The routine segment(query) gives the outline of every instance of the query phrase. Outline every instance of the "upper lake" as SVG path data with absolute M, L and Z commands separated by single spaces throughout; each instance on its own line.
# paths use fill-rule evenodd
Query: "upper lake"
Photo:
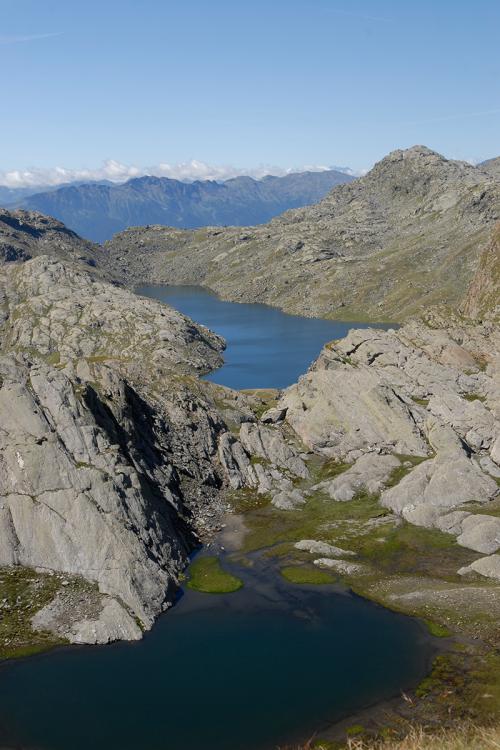
M 267 388 L 284 388 L 297 381 L 320 352 L 324 344 L 331 340 L 344 337 L 351 328 L 381 327 L 387 329 L 390 325 L 343 322 L 290 315 L 276 308 L 261 304 L 234 303 L 221 300 L 217 295 L 201 287 L 193 286 L 165 286 L 143 285 L 136 289 L 137 293 L 166 303 L 224 337 L 227 343 L 223 366 L 206 377 L 214 382 L 236 389 Z

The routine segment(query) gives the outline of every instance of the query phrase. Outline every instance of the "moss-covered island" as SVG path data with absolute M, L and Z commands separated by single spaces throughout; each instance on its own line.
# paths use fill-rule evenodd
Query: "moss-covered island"
M 190 566 L 188 570 L 188 580 L 187 584 L 189 588 L 205 593 L 218 594 L 232 593 L 242 588 L 243 584 L 238 578 L 224 570 L 218 558 L 216 557 L 198 557 Z

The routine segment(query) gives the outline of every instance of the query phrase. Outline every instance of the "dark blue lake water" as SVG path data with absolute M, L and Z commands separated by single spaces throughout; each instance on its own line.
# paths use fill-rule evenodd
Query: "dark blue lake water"
M 201 287 L 189 286 L 161 286 L 143 285 L 136 289 L 137 293 L 166 302 L 198 322 L 205 325 L 226 339 L 228 347 L 224 353 L 225 364 L 207 377 L 214 382 L 236 389 L 257 388 L 283 388 L 295 382 L 317 356 L 325 343 L 333 339 L 344 337 L 350 328 L 366 328 L 369 324 L 351 323 L 289 315 L 276 308 L 265 305 L 226 302 L 220 299 L 213 293 Z M 389 328 L 389 324 L 376 327 Z
M 416 684 L 426 673 L 434 648 L 419 622 L 384 609 L 333 587 L 302 587 L 286 583 L 278 574 L 260 568 L 236 570 L 246 584 L 238 593 L 218 597 L 188 590 L 171 612 L 165 614 L 141 643 L 67 649 L 6 665 L 0 669 L 0 746 L 36 750 L 271 750 L 278 745 L 309 737 L 318 729 L 376 701 L 399 695 L 401 690 Z

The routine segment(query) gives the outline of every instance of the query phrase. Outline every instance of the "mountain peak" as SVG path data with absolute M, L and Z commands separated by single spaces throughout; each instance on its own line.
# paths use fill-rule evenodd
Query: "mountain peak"
M 484 175 L 474 166 L 466 162 L 448 159 L 437 152 L 423 145 L 415 145 L 410 148 L 395 150 L 379 161 L 363 179 L 364 184 L 374 183 L 379 188 L 386 191 L 396 186 L 404 193 L 412 194 L 413 196 L 424 195 L 430 197 L 433 192 L 461 186 L 461 189 L 472 186 L 484 181 Z

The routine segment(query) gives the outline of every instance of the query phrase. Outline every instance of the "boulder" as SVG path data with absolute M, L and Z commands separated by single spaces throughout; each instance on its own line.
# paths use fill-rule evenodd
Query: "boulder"
M 484 514 L 471 514 L 461 522 L 461 532 L 456 541 L 462 546 L 466 547 L 485 554 L 491 554 L 500 549 L 500 518 Z
M 475 572 L 486 577 L 500 581 L 500 554 L 493 554 L 486 557 L 483 557 L 475 561 L 470 565 L 459 569 L 458 573 L 461 575 L 465 575 L 469 573 Z
M 260 417 L 260 421 L 265 424 L 276 424 L 281 422 L 285 419 L 286 413 L 286 409 L 284 408 L 273 407 L 264 412 Z
M 271 502 L 273 506 L 281 510 L 293 510 L 300 509 L 306 502 L 306 501 L 302 493 L 296 489 L 291 488 L 289 489 L 283 490 L 274 495 Z
M 241 443 L 249 455 L 260 457 L 272 465 L 286 470 L 296 477 L 306 478 L 309 474 L 306 465 L 300 456 L 298 451 L 285 441 L 282 431 L 276 428 L 250 423 L 245 423 L 241 426 L 239 435 Z
M 315 555 L 321 555 L 325 557 L 348 557 L 353 556 L 356 554 L 349 550 L 345 550 L 334 545 L 325 542 L 313 540 L 302 540 L 294 544 L 295 549 L 308 552 Z
M 395 456 L 370 453 L 359 457 L 353 466 L 335 478 L 317 484 L 314 489 L 320 490 L 329 495 L 331 499 L 343 502 L 352 500 L 359 492 L 364 491 L 370 494 L 377 494 L 381 490 L 395 468 L 400 467 L 400 462 Z
M 361 575 L 370 573 L 368 566 L 358 563 L 349 562 L 341 560 L 326 558 L 321 558 L 314 560 L 314 565 L 315 565 L 321 568 L 326 568 L 334 571 L 340 574 L 347 575 Z

